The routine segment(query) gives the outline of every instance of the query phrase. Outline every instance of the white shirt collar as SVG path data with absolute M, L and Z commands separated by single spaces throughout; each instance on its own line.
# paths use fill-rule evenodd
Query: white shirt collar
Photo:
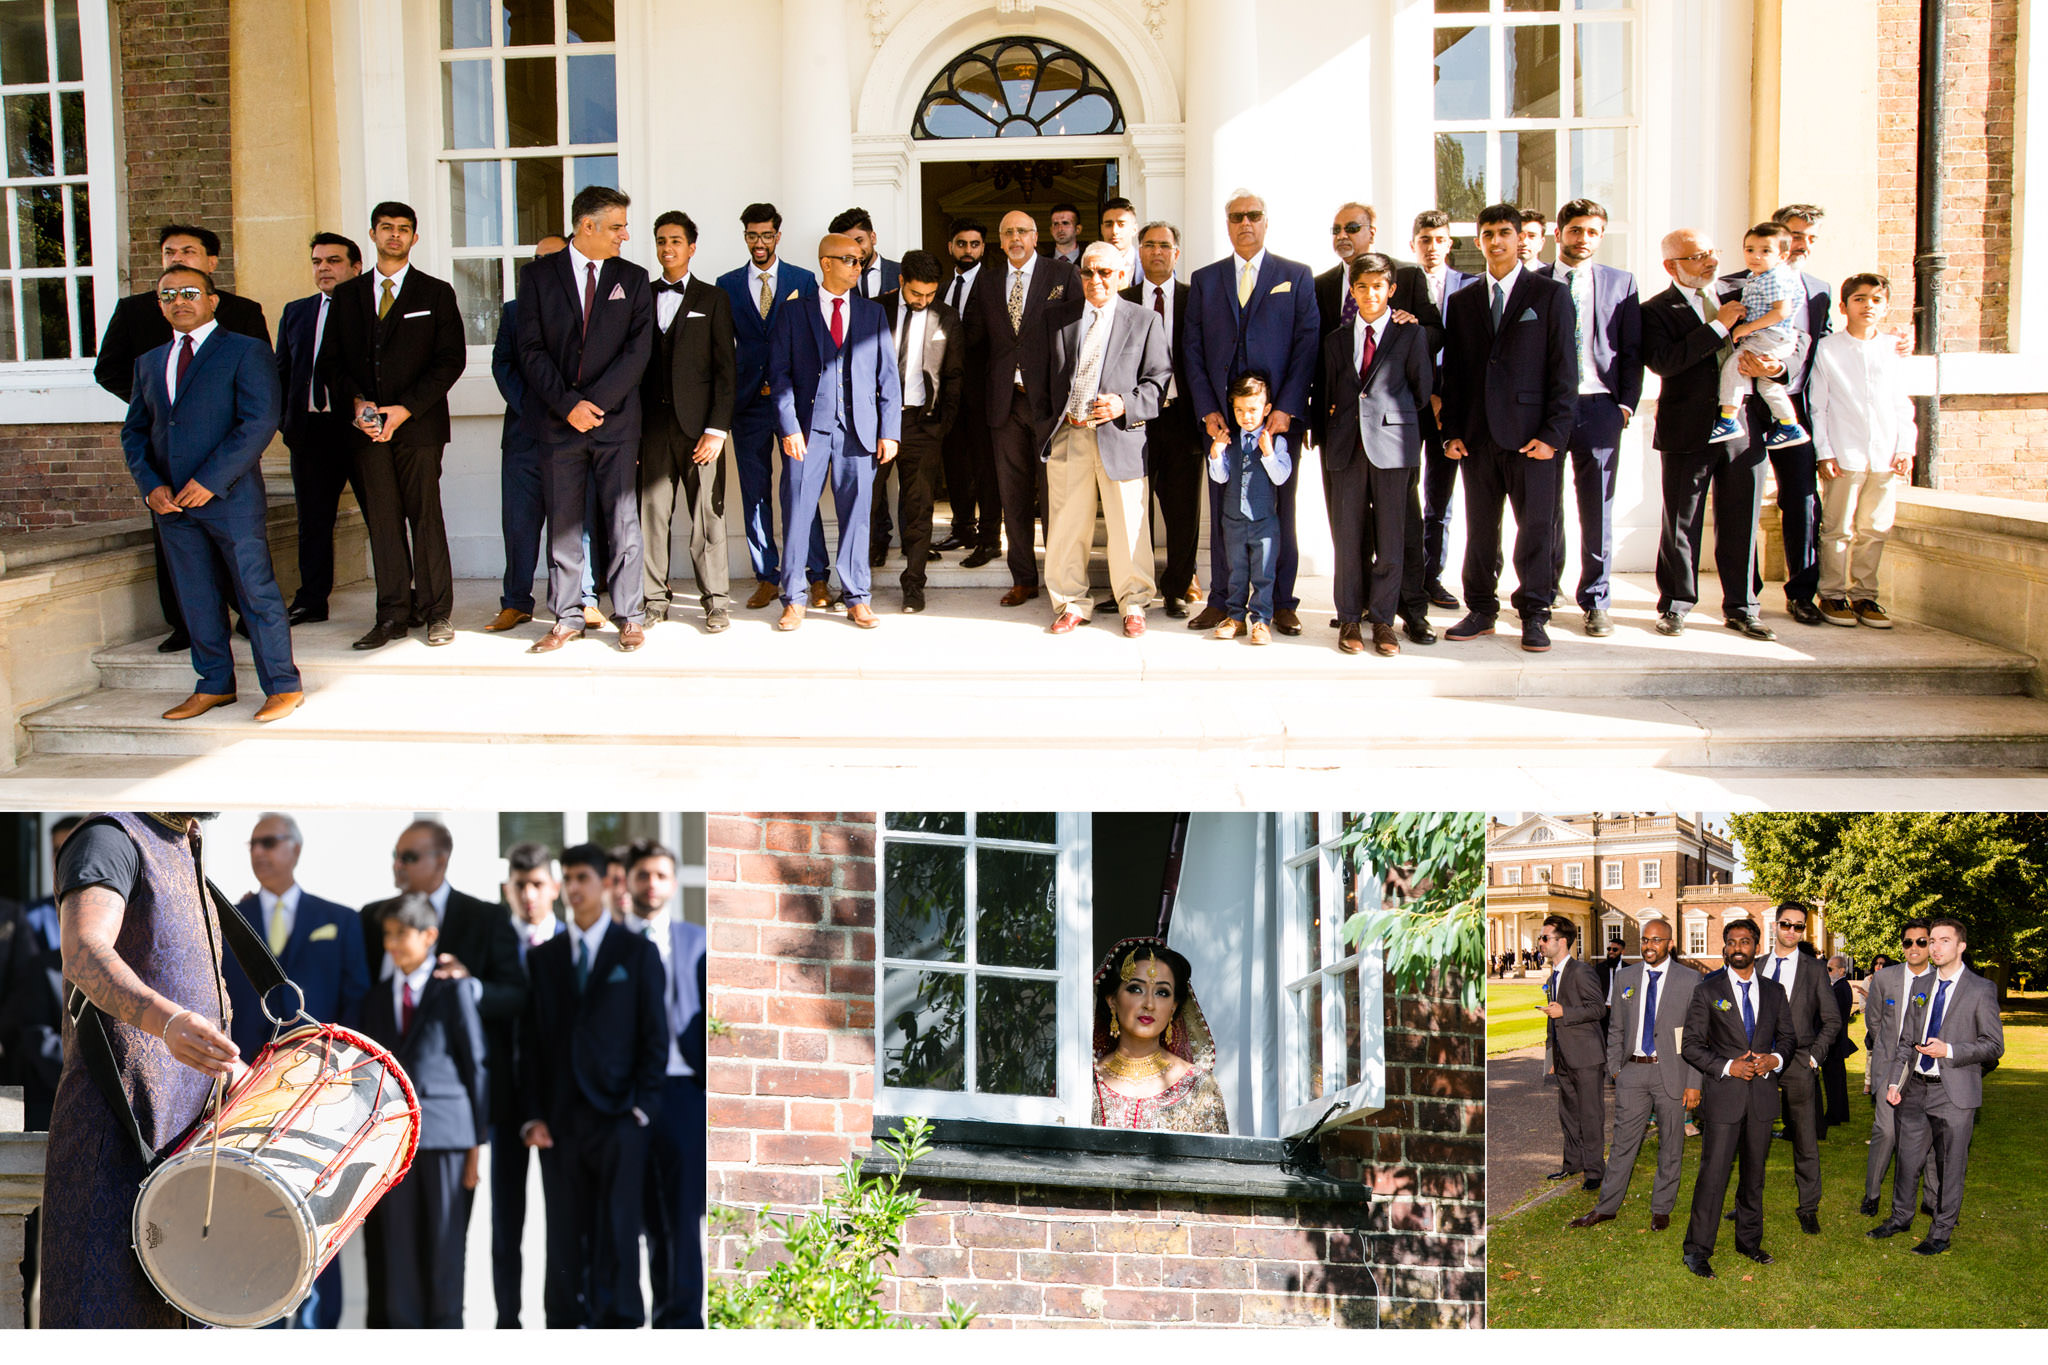
M 1005 255 L 1004 260 L 1006 276 L 1011 272 L 1020 273 L 1025 277 L 1027 288 L 1039 257 L 1035 252 L 1020 266 L 1014 265 Z
M 515 931 L 522 939 L 532 945 L 547 941 L 562 929 L 562 921 L 551 913 L 537 925 L 529 923 L 515 914 L 513 920 Z
M 566 249 L 571 260 L 573 286 L 580 305 L 586 277 L 586 266 L 596 266 L 601 278 L 603 262 L 594 261 L 584 255 L 572 244 Z
M 629 911 L 630 918 L 627 925 L 637 934 L 645 927 L 647 937 L 661 947 L 665 955 L 670 931 L 671 917 L 668 908 L 664 907 L 653 915 L 643 919 L 635 912 Z
M 1491 303 L 1492 292 L 1498 284 L 1510 297 L 1523 269 L 1519 261 L 1510 270 L 1507 275 L 1496 281 L 1489 271 L 1483 272 L 1482 277 L 1487 282 L 1489 307 Z
M 764 267 L 755 265 L 750 258 L 748 263 L 748 267 L 750 279 L 757 292 L 761 280 L 765 278 L 772 283 L 775 279 L 780 264 L 779 257 Z
M 1248 259 L 1239 257 L 1234 251 L 1232 255 L 1233 265 L 1233 281 L 1241 277 L 1246 269 L 1249 268 L 1255 281 L 1262 267 L 1267 251 L 1263 247 Z
M 580 929 L 572 918 L 566 922 L 565 927 L 570 935 L 572 960 L 577 949 L 587 944 L 590 960 L 594 964 L 611 918 L 609 913 L 602 913 L 588 930 Z
M 288 916 L 295 914 L 301 895 L 301 890 L 295 882 L 281 895 L 274 894 L 267 889 L 259 887 L 258 894 L 259 903 L 266 919 L 281 904 Z
M 660 278 L 662 282 L 669 285 L 670 290 L 682 289 L 687 287 L 691 278 L 690 272 L 686 270 L 683 276 L 672 283 L 667 281 L 665 275 Z
M 451 884 L 444 878 L 443 882 L 433 891 L 427 895 L 436 912 L 437 920 L 445 920 L 449 900 L 452 889 Z
M 437 964 L 438 950 L 428 953 L 419 968 L 409 974 L 400 974 L 394 966 L 392 971 L 391 994 L 394 1020 L 403 1022 L 405 988 L 410 985 L 416 1011 Z
M 410 269 L 409 259 L 406 264 L 401 266 L 397 271 L 388 276 L 392 286 L 393 300 L 401 293 Z M 371 270 L 374 277 L 372 284 L 373 303 L 381 300 L 384 276 L 380 265 L 373 265 Z
M 219 326 L 218 319 L 211 319 L 194 329 L 188 334 L 192 339 L 195 353 Z M 182 337 L 174 333 L 172 349 L 176 351 L 182 342 Z

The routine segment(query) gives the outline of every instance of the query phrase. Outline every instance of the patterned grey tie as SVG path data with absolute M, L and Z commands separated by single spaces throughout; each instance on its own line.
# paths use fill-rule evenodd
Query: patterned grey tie
M 1066 415 L 1077 422 L 1086 422 L 1089 408 L 1096 396 L 1103 354 L 1109 329 L 1108 320 L 1111 310 L 1107 307 L 1096 311 L 1081 348 Z

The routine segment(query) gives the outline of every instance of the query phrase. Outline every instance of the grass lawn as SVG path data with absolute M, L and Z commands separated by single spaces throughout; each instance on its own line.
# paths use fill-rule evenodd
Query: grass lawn
M 1951 1252 L 1931 1259 L 1910 1254 L 1930 1220 L 1917 1215 L 1912 1231 L 1880 1243 L 1863 1235 L 1882 1219 L 1859 1216 L 1870 1108 L 1861 1090 L 1863 1055 L 1848 1060 L 1852 1123 L 1831 1129 L 1820 1147 L 1823 1187 L 1819 1238 L 1798 1230 L 1790 1143 L 1773 1141 L 1764 1189 L 1765 1247 L 1777 1260 L 1758 1267 L 1734 1251 L 1732 1224 L 1723 1223 L 1713 1260 L 1719 1279 L 1702 1281 L 1683 1268 L 1680 1252 L 1697 1164 L 1697 1140 L 1687 1141 L 1683 1185 L 1670 1229 L 1654 1235 L 1647 1230 L 1656 1138 L 1647 1139 L 1617 1221 L 1588 1230 L 1567 1230 L 1565 1223 L 1592 1208 L 1597 1195 L 1573 1190 L 1492 1222 L 1488 1235 L 1489 1327 L 1627 1327 L 1878 1328 L 1922 1325 L 1938 1304 L 1969 1305 L 1957 1325 L 2014 1328 L 2048 1327 L 2048 1292 L 2042 1285 L 2040 1250 L 2048 1236 L 2048 1181 L 2043 1181 L 2042 1134 L 2048 1130 L 2048 992 L 2008 997 L 2005 1061 L 1985 1085 L 1985 1103 L 1975 1130 L 1964 1205 Z M 1861 1016 L 1852 1025 L 1860 1047 Z
M 1543 1002 L 1543 990 L 1538 982 L 1490 981 L 1487 988 L 1486 1003 L 1487 1026 L 1486 1051 L 1489 1056 L 1526 1047 L 1543 1045 L 1547 1019 L 1536 1010 Z

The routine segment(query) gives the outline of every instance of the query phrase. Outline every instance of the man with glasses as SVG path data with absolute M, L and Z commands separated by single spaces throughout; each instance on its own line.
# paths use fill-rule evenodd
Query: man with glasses
M 1684 633 L 1687 615 L 1699 602 L 1699 564 L 1709 498 L 1715 521 L 1715 562 L 1721 588 L 1724 625 L 1754 640 L 1775 640 L 1775 633 L 1761 621 L 1753 578 L 1765 462 L 1763 443 L 1744 436 L 1717 445 L 1708 439 L 1719 413 L 1719 375 L 1731 328 L 1744 318 L 1740 298 L 1722 301 L 1715 285 L 1719 261 L 1711 238 L 1700 230 L 1676 229 L 1661 239 L 1662 262 L 1673 283 L 1642 305 L 1644 366 L 1661 378 L 1652 443 L 1660 455 L 1663 511 L 1656 571 L 1659 594 L 1657 632 L 1671 637 Z M 1751 377 L 1783 372 L 1778 362 L 1746 355 L 1738 364 Z
M 1670 922 L 1655 914 L 1640 925 L 1642 961 L 1621 966 L 1614 974 L 1607 1032 L 1606 1073 L 1615 1086 L 1614 1134 L 1595 1209 L 1571 1221 L 1568 1227 L 1584 1228 L 1615 1219 L 1621 1207 L 1652 1115 L 1656 1118 L 1659 1146 L 1651 1202 L 1651 1231 L 1667 1230 L 1679 1194 L 1686 1114 L 1699 1105 L 1701 1077 L 1680 1054 L 1679 1036 L 1701 973 L 1672 959 L 1673 933 Z
M 1337 208 L 1331 228 L 1332 246 L 1339 263 L 1315 277 L 1320 332 L 1323 337 L 1340 326 L 1347 325 L 1356 315 L 1356 304 L 1351 295 L 1346 274 L 1349 263 L 1358 255 L 1371 251 L 1376 231 L 1376 213 L 1370 206 L 1352 200 Z
M 1599 979 L 1593 968 L 1572 955 L 1579 929 L 1568 919 L 1556 914 L 1546 918 L 1536 946 L 1550 969 L 1544 983 L 1545 1004 L 1540 1009 L 1547 1017 L 1545 1045 L 1546 1073 L 1556 1075 L 1563 1156 L 1561 1168 L 1547 1176 L 1553 1181 L 1581 1175 L 1584 1190 L 1598 1189 L 1603 1175 L 1605 1006 Z
M 1818 1150 L 1821 1090 L 1819 1070 L 1843 1026 L 1832 989 L 1818 960 L 1799 951 L 1809 919 L 1808 907 L 1799 901 L 1785 901 L 1775 909 L 1775 948 L 1760 964 L 1764 977 L 1779 986 L 1787 996 L 1794 1046 L 1781 1075 L 1786 1137 L 1793 1143 L 1799 1224 L 1805 1233 L 1816 1236 L 1820 1230 L 1816 1214 L 1822 1193 Z
M 347 237 L 322 231 L 310 240 L 310 254 L 315 294 L 286 304 L 277 330 L 276 361 L 283 398 L 280 433 L 290 454 L 292 482 L 298 521 L 298 563 L 300 582 L 289 609 L 289 625 L 327 621 L 328 601 L 334 582 L 334 532 L 342 489 L 353 488 L 360 506 L 366 501 L 351 447 L 351 415 L 336 406 L 315 380 L 315 368 L 331 311 L 333 289 L 360 273 L 363 262 L 359 246 Z
M 1933 972 L 1920 988 L 1930 997 L 1924 1005 L 1917 993 L 1905 1006 L 1904 1035 L 1887 1071 L 1884 1101 L 1896 1108 L 1897 1155 L 1890 1217 L 1867 1235 L 1882 1240 L 1909 1229 L 1915 1206 L 1915 1172 L 1939 1167 L 1939 1195 L 1930 1186 L 1927 1197 L 1936 1212 L 1926 1238 L 1911 1249 L 1928 1257 L 1945 1253 L 1959 1220 L 1973 1129 L 1982 1102 L 1983 1073 L 2003 1056 L 2004 1041 L 1996 986 L 1963 964 L 1967 930 L 1958 918 L 1936 917 L 1927 932 Z
M 780 589 L 780 541 L 775 531 L 774 498 L 777 464 L 774 402 L 767 383 L 766 372 L 772 330 L 783 306 L 815 297 L 818 279 L 810 270 L 778 259 L 782 216 L 771 202 L 750 203 L 740 214 L 748 263 L 719 277 L 717 284 L 731 300 L 735 340 L 736 394 L 731 437 L 738 469 L 745 536 L 757 585 L 745 606 L 757 611 L 777 599 Z M 811 605 L 820 609 L 830 604 L 829 569 L 821 523 L 814 526 L 806 548 Z
M 358 1027 L 360 1004 L 370 988 L 357 911 L 311 895 L 297 884 L 295 872 L 303 850 L 303 834 L 292 816 L 272 812 L 260 816 L 248 841 L 250 865 L 259 889 L 241 899 L 236 907 L 303 993 L 303 1010 L 317 1021 Z M 252 985 L 231 953 L 223 955 L 222 971 L 232 1009 L 231 1035 L 245 1062 L 252 1062 L 276 1028 L 265 1015 Z M 311 1295 L 286 1321 L 301 1328 L 337 1328 L 342 1307 L 341 1257 L 334 1258 L 316 1280 Z M 272 1012 L 290 1022 L 289 1013 L 301 1003 L 291 991 L 280 989 L 266 1002 Z
M 1145 423 L 1146 471 L 1151 497 L 1156 500 L 1166 545 L 1166 566 L 1157 584 L 1167 617 L 1186 619 L 1188 603 L 1204 600 L 1196 575 L 1202 483 L 1206 482 L 1203 453 L 1189 387 L 1185 340 L 1188 288 L 1175 277 L 1181 251 L 1177 227 L 1162 220 L 1145 225 L 1137 247 L 1143 275 L 1123 290 L 1122 297 L 1160 316 L 1172 370 L 1159 417 Z
M 1888 964 L 1872 974 L 1865 991 L 1867 1085 L 1873 1100 L 1873 1122 L 1866 1165 L 1866 1183 L 1860 1213 L 1866 1217 L 1878 1215 L 1885 1172 L 1894 1157 L 1896 1107 L 1887 1099 L 1888 1082 L 1900 1072 L 1898 1060 L 1906 1017 L 1905 1004 L 1916 997 L 1930 998 L 1929 921 L 1923 918 L 1909 919 L 1900 930 L 1904 961 Z M 1931 1162 L 1925 1169 L 1926 1193 L 1923 1211 L 1933 1214 L 1939 1197 L 1940 1166 Z
M 1224 208 L 1232 255 L 1195 271 L 1190 281 L 1186 360 L 1195 408 L 1210 441 L 1231 439 L 1234 430 L 1228 420 L 1230 386 L 1242 375 L 1257 373 L 1266 378 L 1272 407 L 1265 429 L 1273 436 L 1287 434 L 1297 423 L 1296 443 L 1307 433 L 1314 371 L 1319 362 L 1321 334 L 1314 278 L 1307 265 L 1267 253 L 1265 243 L 1270 224 L 1263 198 L 1249 189 L 1233 190 Z M 1299 560 L 1295 513 L 1298 479 L 1289 479 L 1277 489 L 1281 540 L 1275 567 L 1273 628 L 1284 636 L 1301 634 L 1295 585 Z M 1188 623 L 1190 630 L 1212 630 L 1229 615 L 1229 604 L 1246 594 L 1249 584 L 1232 581 L 1224 545 L 1222 499 L 1210 497 L 1211 589 L 1206 609 Z

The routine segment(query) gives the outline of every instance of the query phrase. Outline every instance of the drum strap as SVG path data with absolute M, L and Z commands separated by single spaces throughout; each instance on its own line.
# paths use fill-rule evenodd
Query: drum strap
M 106 1029 L 106 1015 L 75 986 L 68 983 L 64 1005 L 75 1026 L 75 1033 L 89 1074 L 148 1170 L 153 1170 L 163 1158 L 144 1138 L 125 1090 Z M 289 982 L 284 970 L 265 942 L 209 878 L 205 885 L 228 947 L 262 999 L 275 987 Z M 174 1151 L 186 1134 L 180 1132 L 167 1146 Z

